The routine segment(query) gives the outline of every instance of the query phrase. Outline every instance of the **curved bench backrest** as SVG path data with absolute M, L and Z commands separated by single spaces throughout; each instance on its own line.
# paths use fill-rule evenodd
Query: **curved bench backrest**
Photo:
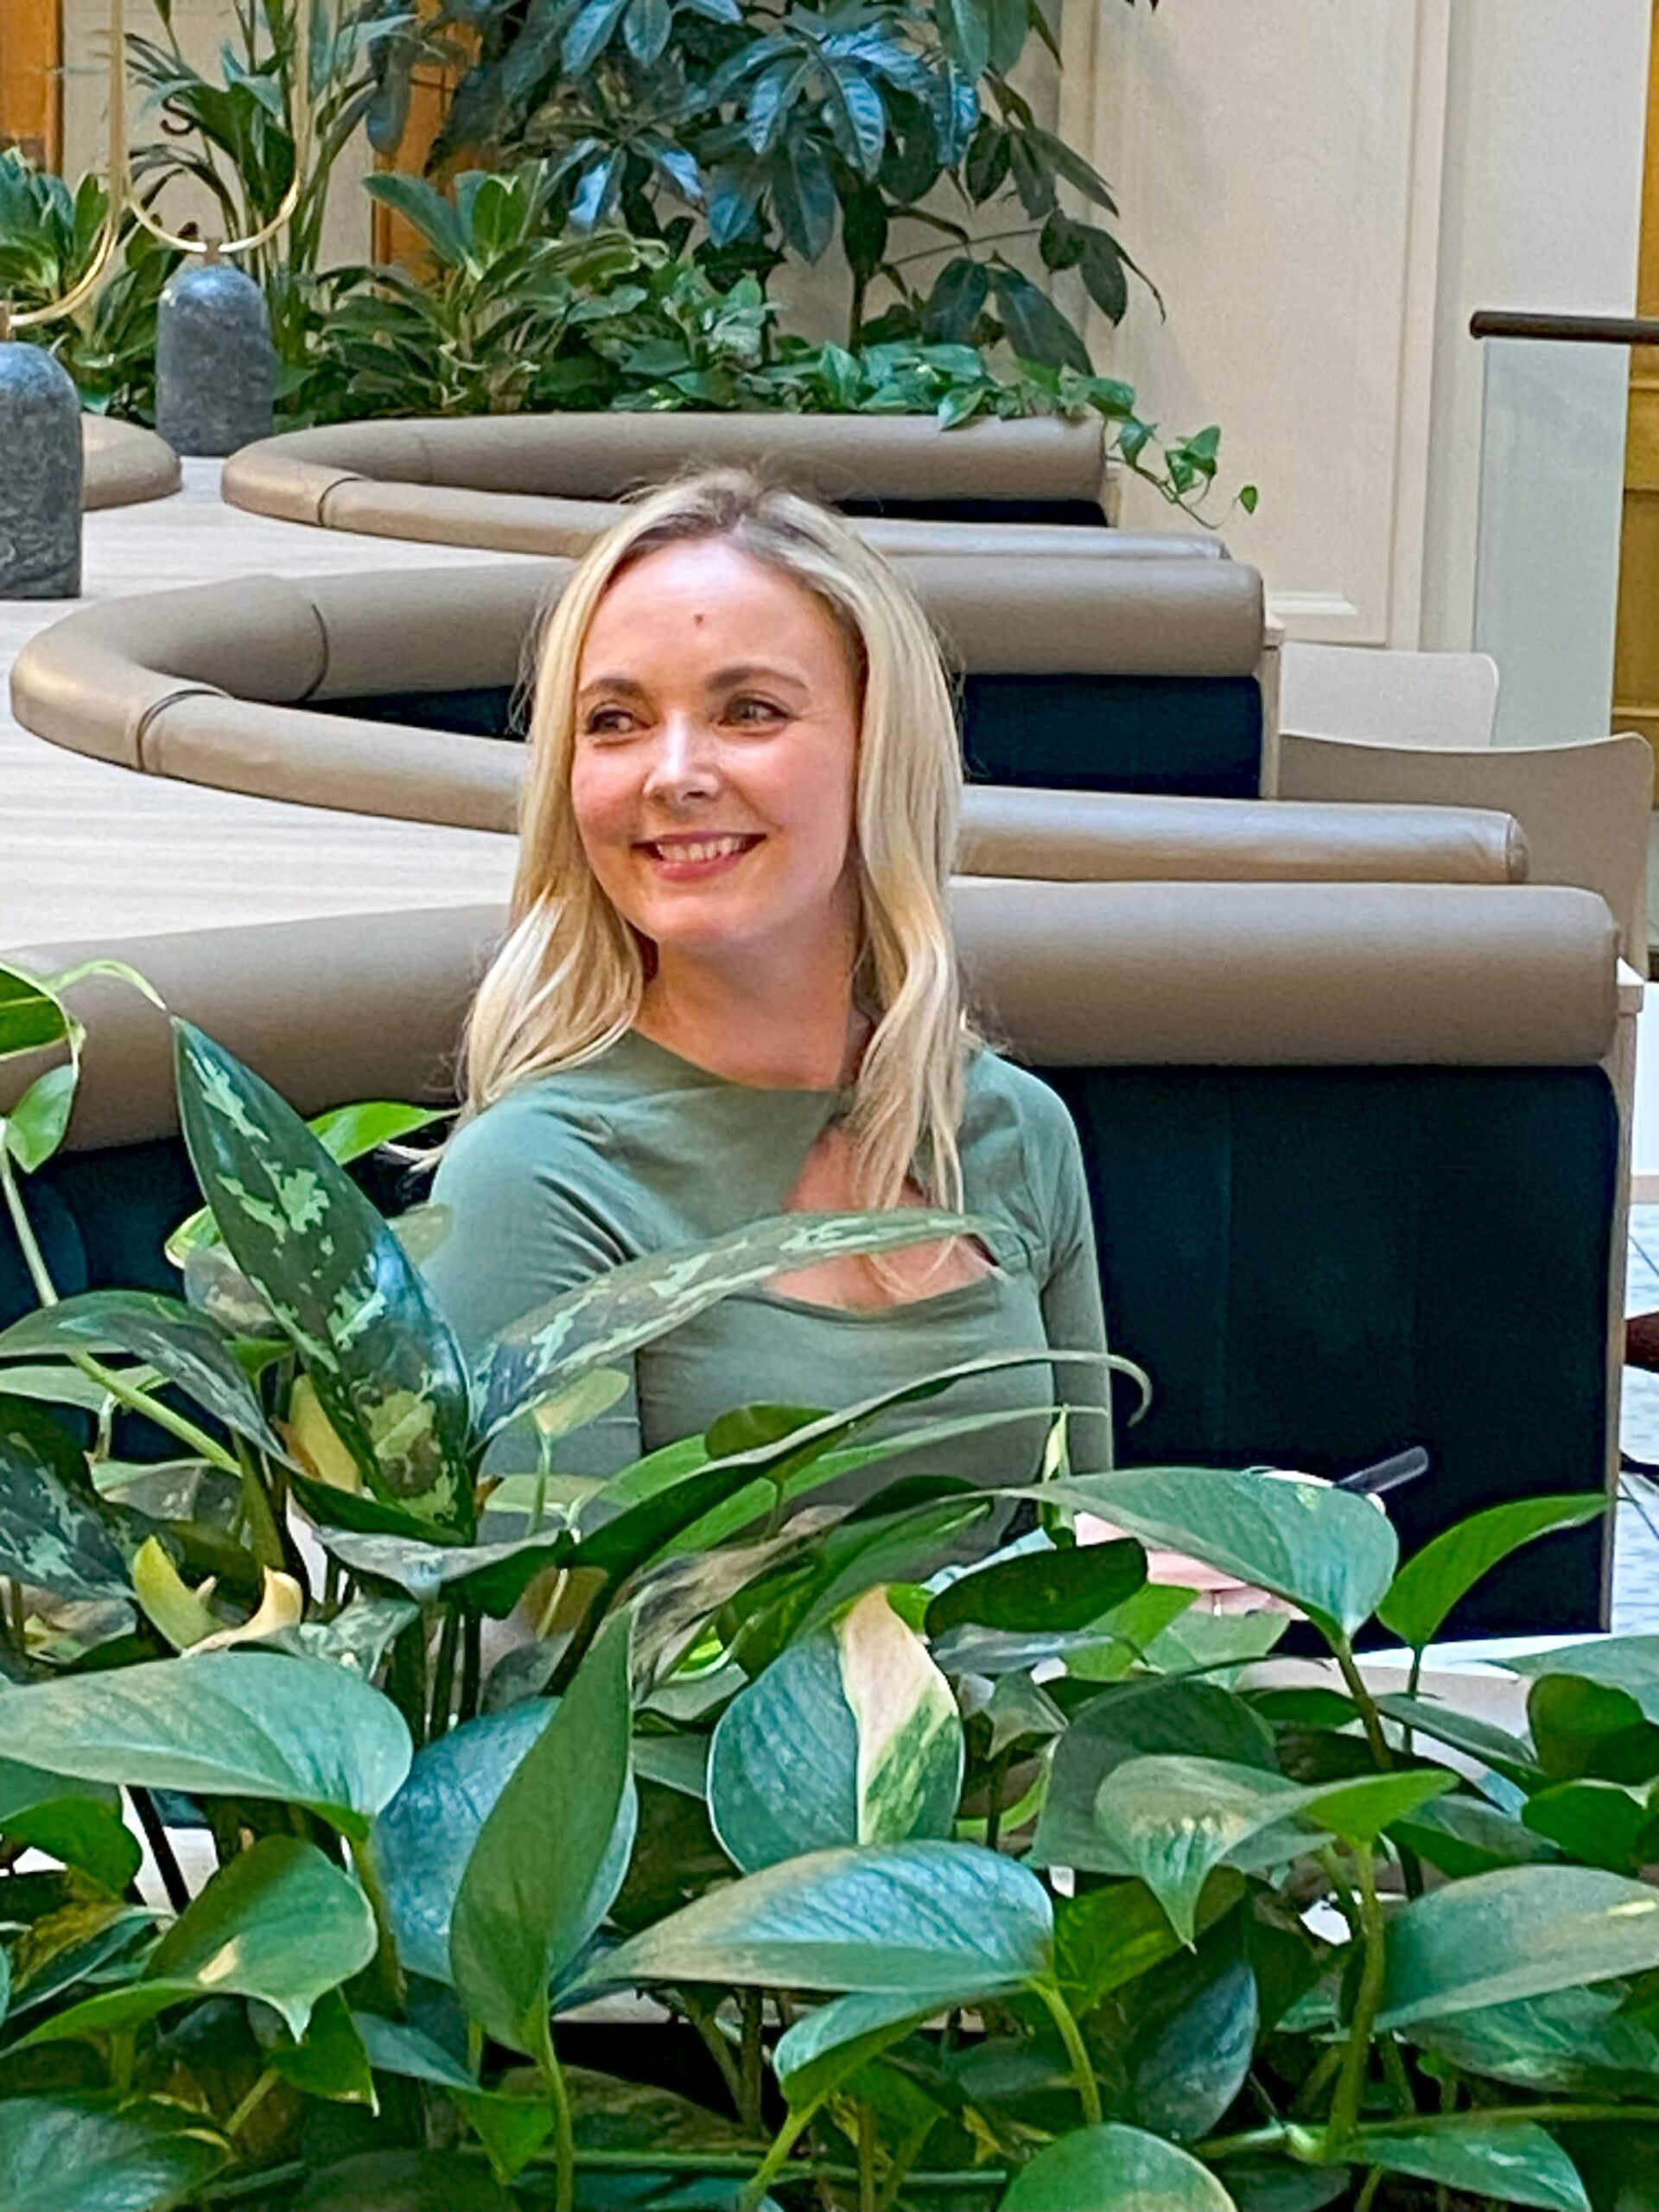
M 1083 1138 L 1113 1343 L 1150 1368 L 1157 1396 L 1122 1455 L 1137 1464 L 1298 1464 L 1329 1473 L 1421 1441 L 1436 1474 L 1404 1497 L 1397 1515 L 1408 1541 L 1503 1497 L 1603 1487 L 1606 1475 L 1610 1249 L 1618 1160 L 1618 1111 L 1601 1065 L 1615 1032 L 1613 925 L 1601 901 L 1571 889 L 1465 886 L 975 883 L 957 886 L 954 907 L 965 963 L 986 1020 L 1065 1096 Z M 457 1027 L 499 918 L 480 910 L 441 910 L 154 938 L 119 947 L 173 1005 L 242 1055 L 308 1113 L 372 1095 L 445 1099 Z M 176 1136 L 166 1023 L 133 991 L 94 979 L 74 997 L 88 1025 L 85 1082 L 67 1152 L 29 1183 L 29 1203 L 63 1289 L 123 1282 L 176 1287 L 159 1253 L 163 1235 L 195 1203 Z M 1594 1528 L 1519 1556 L 1462 1624 L 1503 1630 L 1597 1625 L 1602 1552 Z M 10 1246 L 0 1244 L 0 1319 L 33 1301 Z M 0 1110 L 34 1069 L 16 1061 L 0 1067 Z M 33 956 L 48 970 L 101 947 L 58 946 Z

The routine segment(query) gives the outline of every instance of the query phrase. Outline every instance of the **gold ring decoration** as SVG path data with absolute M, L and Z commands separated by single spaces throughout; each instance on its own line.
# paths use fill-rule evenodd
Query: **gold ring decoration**
M 109 269 L 119 239 L 121 219 L 128 197 L 129 159 L 126 132 L 124 0 L 111 0 L 107 151 L 107 207 L 96 248 L 87 269 L 67 293 L 47 305 L 20 310 L 0 298 L 0 337 L 70 315 L 97 289 Z
M 124 191 L 127 207 L 139 225 L 163 245 L 184 253 L 213 259 L 249 253 L 274 238 L 290 221 L 301 200 L 310 149 L 312 112 L 311 86 L 313 10 L 302 4 L 294 10 L 296 67 L 289 118 L 294 144 L 294 162 L 291 180 L 270 219 L 256 230 L 238 238 L 225 239 L 191 238 L 175 233 L 161 224 L 130 188 L 124 171 L 125 152 L 124 144 Z M 119 25 L 124 0 L 111 0 L 112 25 Z

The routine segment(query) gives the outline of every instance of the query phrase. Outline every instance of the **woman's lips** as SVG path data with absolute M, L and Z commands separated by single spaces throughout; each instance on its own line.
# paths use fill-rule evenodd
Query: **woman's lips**
M 675 882 L 705 881 L 728 871 L 763 840 L 756 833 L 734 833 L 726 835 L 640 841 L 637 848 L 662 880 Z

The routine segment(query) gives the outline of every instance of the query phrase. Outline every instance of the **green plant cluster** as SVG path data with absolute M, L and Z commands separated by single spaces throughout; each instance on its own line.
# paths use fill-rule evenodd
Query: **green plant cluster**
M 445 1232 L 441 1208 L 383 1219 L 346 1165 L 431 1117 L 390 1104 L 346 1109 L 311 1127 L 207 1036 L 175 1024 L 180 1116 L 207 1207 L 169 1241 L 186 1296 L 106 1290 L 58 1298 L 32 1225 L 30 1185 L 64 1136 L 83 1039 L 69 997 L 84 969 L 43 982 L 0 969 L 0 1052 L 59 1049 L 0 1128 L 0 1189 L 40 1299 L 0 1335 L 0 2200 L 14 2212 L 243 2205 L 270 2212 L 640 2206 L 1155 2212 L 1522 2205 L 1572 2212 L 1651 2203 L 1659 2126 L 1659 1662 L 1653 1638 L 1610 1638 L 1510 1662 L 1528 1681 L 1528 1732 L 1514 1735 L 1423 1689 L 1377 1695 L 1354 1651 L 1374 1621 L 1421 1656 L 1465 1592 L 1516 1547 L 1597 1514 L 1593 1498 L 1522 1499 L 1476 1515 L 1402 1566 L 1389 1520 L 1367 1500 L 1300 1478 L 1184 1467 L 1057 1473 L 1042 1491 L 1046 1533 L 973 1560 L 999 1502 L 950 1478 L 950 1374 L 846 1411 L 753 1405 L 601 1482 L 562 1472 L 561 1442 L 613 1400 L 624 1355 L 731 1290 L 811 1259 L 971 1227 L 940 1214 L 785 1217 L 603 1276 L 526 1319 L 468 1366 L 423 1292 L 417 1256 Z M 1214 1617 L 1147 1576 L 1147 1548 L 1186 1550 L 1300 1611 L 1331 1655 L 1323 1681 L 1274 1675 L 1282 1612 Z M 896 1478 L 849 1510 L 833 1484 L 893 1455 L 881 1419 L 907 1398 L 939 1406 L 902 1444 L 939 1471 Z M 137 1414 L 172 1440 L 167 1460 L 121 1458 Z M 1109 1516 L 1122 1538 L 1078 1548 L 1066 1529 L 1077 1510 Z
M 209 76 L 183 54 L 168 0 L 156 0 L 160 36 L 129 35 L 129 56 L 161 131 L 136 151 L 133 170 L 148 202 L 179 175 L 209 191 L 224 234 L 252 234 L 275 216 L 294 177 L 296 78 L 308 52 L 313 127 L 305 185 L 290 224 L 251 259 L 270 306 L 281 419 L 291 427 L 372 416 L 615 407 L 933 414 L 948 428 L 980 416 L 1099 415 L 1124 463 L 1196 513 L 1217 474 L 1217 429 L 1162 442 L 1127 384 L 1095 374 L 1078 322 L 1054 295 L 1063 277 L 1115 321 L 1127 310 L 1132 261 L 1116 237 L 1115 196 L 1091 164 L 1040 124 L 1011 76 L 1032 37 L 1058 51 L 1036 0 L 939 0 L 778 10 L 742 0 L 455 0 L 432 13 L 371 0 L 307 8 L 297 0 L 236 0 L 236 33 Z M 366 191 L 412 221 L 429 249 L 422 270 L 321 266 L 323 214 L 330 183 L 359 125 L 377 152 L 394 152 L 404 132 L 414 70 L 467 57 L 434 160 L 479 162 L 444 187 L 391 173 L 366 179 Z M 79 322 L 42 331 L 97 409 L 153 421 L 155 302 L 176 257 L 130 221 L 120 272 Z M 0 182 L 0 284 L 23 305 L 58 296 L 89 264 L 104 199 L 90 179 L 76 195 L 10 156 Z M 850 303 L 842 341 L 807 340 L 775 330 L 790 268 L 821 260 L 834 245 L 848 264 Z

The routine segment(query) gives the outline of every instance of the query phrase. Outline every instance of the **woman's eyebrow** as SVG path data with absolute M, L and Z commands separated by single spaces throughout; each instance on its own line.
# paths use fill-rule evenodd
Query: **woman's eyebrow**
M 803 691 L 808 688 L 805 679 L 791 671 L 760 663 L 734 664 L 713 672 L 708 679 L 707 687 L 711 691 L 722 690 L 742 683 L 760 681 L 785 683 Z
M 584 698 L 595 692 L 619 694 L 642 699 L 646 696 L 645 688 L 636 680 L 623 674 L 603 674 L 587 680 L 579 686 L 578 697 Z

